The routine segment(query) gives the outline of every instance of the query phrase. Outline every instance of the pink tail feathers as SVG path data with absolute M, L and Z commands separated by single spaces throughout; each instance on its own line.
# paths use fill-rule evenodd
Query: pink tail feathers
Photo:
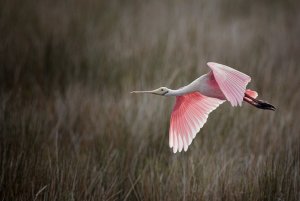
M 246 94 L 251 97 L 255 99 L 256 97 L 257 99 L 258 93 L 257 92 L 249 89 L 246 89 L 245 95 Z

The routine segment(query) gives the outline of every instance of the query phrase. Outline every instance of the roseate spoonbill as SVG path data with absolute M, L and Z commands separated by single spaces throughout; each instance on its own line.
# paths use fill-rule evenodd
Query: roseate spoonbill
M 208 62 L 207 64 L 211 70 L 209 73 L 203 75 L 187 85 L 176 90 L 173 90 L 166 87 L 161 87 L 151 91 L 134 91 L 130 93 L 147 93 L 164 96 L 176 96 L 176 101 L 171 115 L 169 133 L 169 145 L 171 149 L 172 147 L 175 154 L 177 151 L 181 152 L 182 150 L 187 151 L 189 145 L 206 122 L 209 114 L 221 104 L 227 100 L 231 103 L 232 106 L 242 106 L 242 100 L 260 109 L 271 110 L 277 109 L 272 105 L 264 101 L 256 99 L 258 95 L 257 92 L 245 88 L 251 79 L 249 76 L 230 67 L 218 63 Z

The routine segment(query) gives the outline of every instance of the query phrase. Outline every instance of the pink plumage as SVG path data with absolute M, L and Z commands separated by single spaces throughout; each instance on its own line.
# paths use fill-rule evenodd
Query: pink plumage
M 257 100 L 257 92 L 247 89 L 246 91 L 246 86 L 251 80 L 250 76 L 247 75 L 232 68 L 218 63 L 208 62 L 208 66 L 212 69 L 210 72 L 198 78 L 189 84 L 176 90 L 174 90 L 163 87 L 150 91 L 134 91 L 131 93 L 148 93 L 165 96 L 176 96 L 176 102 L 171 115 L 169 134 L 169 144 L 175 154 L 177 151 L 181 152 L 182 150 L 186 151 L 196 135 L 206 122 L 209 114 L 221 104 L 228 99 L 232 106 L 241 106 L 243 101 L 244 101 L 260 109 L 275 110 L 276 108 L 270 104 L 261 100 Z
M 221 90 L 225 96 L 228 101 L 232 104 L 232 106 L 242 105 L 242 103 L 247 84 L 251 81 L 251 78 L 247 75 L 234 69 L 224 65 L 211 62 L 207 62 L 208 66 L 210 67 Z
M 208 117 L 209 113 L 218 107 L 218 106 L 225 101 L 214 98 L 207 97 L 202 95 L 198 92 L 196 92 L 176 97 L 176 102 L 173 109 L 171 116 L 170 124 L 169 137 L 169 144 L 172 149 L 174 153 L 182 151 L 182 149 L 187 150 L 192 141 L 196 135 L 206 122 Z
M 249 89 L 247 89 L 245 93 L 251 97 L 253 98 L 257 98 L 258 94 L 257 92 Z

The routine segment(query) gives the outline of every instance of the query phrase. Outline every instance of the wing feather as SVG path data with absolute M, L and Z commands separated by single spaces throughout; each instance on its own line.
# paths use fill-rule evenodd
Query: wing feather
M 208 97 L 203 95 L 198 92 L 193 92 L 195 93 L 191 93 L 176 97 L 176 102 L 172 112 L 170 121 L 169 138 L 169 144 L 175 154 L 177 151 L 181 152 L 182 150 L 187 151 L 188 147 L 192 142 L 196 135 L 200 130 L 206 122 L 208 117 L 209 113 L 218 107 L 218 106 L 225 101 L 214 98 Z
M 251 81 L 251 77 L 230 67 L 221 64 L 210 62 L 206 63 L 211 69 L 216 80 L 221 90 L 225 96 L 228 101 L 232 104 L 232 106 L 242 105 L 243 98 L 245 93 L 247 84 Z

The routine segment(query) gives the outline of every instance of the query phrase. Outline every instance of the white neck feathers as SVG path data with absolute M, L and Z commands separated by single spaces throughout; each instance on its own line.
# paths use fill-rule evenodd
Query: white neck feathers
M 193 87 L 189 85 L 188 85 L 186 86 L 185 86 L 181 88 L 175 90 L 169 89 L 169 92 L 165 95 L 168 96 L 180 96 L 185 94 L 190 93 L 195 91 L 194 87 Z

